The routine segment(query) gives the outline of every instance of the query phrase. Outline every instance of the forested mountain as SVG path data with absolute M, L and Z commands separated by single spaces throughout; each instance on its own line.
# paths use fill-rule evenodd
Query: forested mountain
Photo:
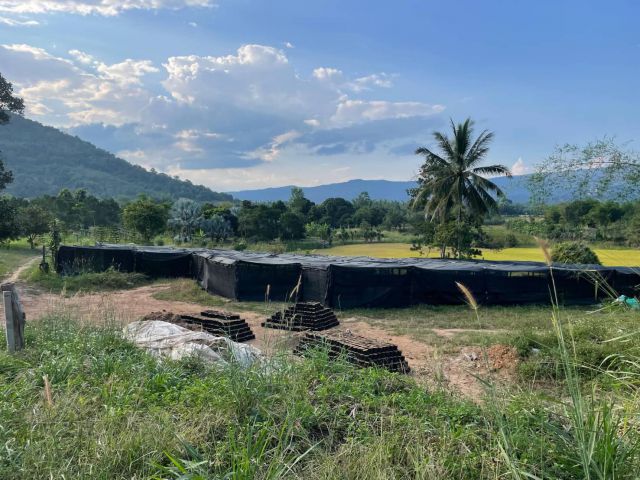
M 56 129 L 13 114 L 9 123 L 0 127 L 0 154 L 7 168 L 14 173 L 14 181 L 3 193 L 30 198 L 46 194 L 55 195 L 64 187 L 72 190 L 82 188 L 99 197 L 132 198 L 142 193 L 155 197 L 188 198 L 201 201 L 220 201 L 233 199 L 227 194 L 214 192 L 203 186 L 195 185 L 188 181 L 177 180 L 165 174 L 149 172 L 87 142 Z
M 328 198 L 337 197 L 353 200 L 362 192 L 366 191 L 373 200 L 409 201 L 407 190 L 416 186 L 416 182 L 412 181 L 364 180 L 357 179 L 341 183 L 329 184 L 311 187 L 302 187 L 305 195 L 309 199 L 317 203 L 321 203 Z M 230 192 L 235 197 L 241 200 L 262 201 L 270 201 L 285 200 L 289 198 L 292 186 Z M 497 178 L 492 180 L 504 190 L 508 198 L 515 203 L 526 203 L 529 198 L 529 192 L 526 183 L 526 176 L 510 178 Z
M 319 204 L 328 198 L 344 198 L 348 200 L 353 200 L 362 192 L 368 192 L 371 199 L 378 200 L 409 201 L 407 190 L 416 186 L 415 181 L 361 180 L 349 180 L 351 181 L 302 188 L 306 197 Z M 512 203 L 523 204 L 530 202 L 531 194 L 529 187 L 530 175 L 521 175 L 510 178 L 502 177 L 491 178 L 493 182 L 501 188 Z M 262 201 L 286 201 L 290 195 L 292 186 L 228 192 L 239 200 Z M 551 191 L 545 199 L 548 204 L 554 204 L 581 199 L 585 195 L 580 195 L 568 181 Z M 593 198 L 601 200 L 632 200 L 640 198 L 640 191 L 636 188 L 628 198 L 622 199 L 617 194 L 626 187 L 618 182 L 614 182 L 603 196 L 594 194 Z M 596 182 L 602 177 L 595 175 L 591 190 L 595 191 Z

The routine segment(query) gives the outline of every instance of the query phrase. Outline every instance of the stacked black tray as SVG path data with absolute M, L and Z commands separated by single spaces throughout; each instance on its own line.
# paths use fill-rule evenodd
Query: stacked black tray
M 264 322 L 262 324 L 263 327 L 268 328 L 282 329 L 294 331 L 304 331 L 308 330 L 315 331 L 320 331 L 335 327 L 339 325 L 338 319 L 332 310 L 317 302 L 300 302 L 288 308 L 283 312 L 277 312 Z
M 321 333 L 307 332 L 296 347 L 295 353 L 302 355 L 311 348 L 327 348 L 331 357 L 343 355 L 351 362 L 360 366 L 379 366 L 395 372 L 408 373 L 410 369 L 406 360 L 396 345 L 350 333 L 346 331 L 334 331 Z
M 179 319 L 187 324 L 200 326 L 203 330 L 215 335 L 225 336 L 237 342 L 243 342 L 256 338 L 246 321 L 238 315 L 214 310 L 201 311 L 201 316 L 182 314 Z

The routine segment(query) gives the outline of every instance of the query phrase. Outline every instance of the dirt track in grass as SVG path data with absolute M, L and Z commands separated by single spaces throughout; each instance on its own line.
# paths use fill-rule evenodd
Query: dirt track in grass
M 354 333 L 387 341 L 396 344 L 405 356 L 412 370 L 411 376 L 431 388 L 444 388 L 475 401 L 480 401 L 484 390 L 478 377 L 490 376 L 500 384 L 511 384 L 517 359 L 506 347 L 496 346 L 484 353 L 479 347 L 461 347 L 454 353 L 441 354 L 437 346 L 419 341 L 407 335 L 396 335 L 380 326 L 373 326 L 361 317 L 342 318 L 340 329 L 347 329 Z M 83 321 L 92 323 L 108 321 L 124 325 L 152 312 L 165 311 L 176 313 L 198 313 L 207 307 L 197 304 L 177 301 L 159 300 L 153 295 L 171 288 L 171 284 L 154 284 L 133 289 L 101 293 L 81 293 L 67 297 L 42 291 L 18 280 L 21 271 L 30 265 L 26 263 L 10 277 L 17 285 L 28 321 L 35 322 L 44 315 L 54 312 L 64 312 Z M 299 334 L 264 328 L 260 325 L 267 315 L 237 308 L 230 305 L 216 308 L 240 314 L 248 323 L 256 336 L 255 340 L 247 342 L 268 353 L 279 348 L 291 349 Z M 464 329 L 434 329 L 435 335 L 448 337 L 467 331 Z

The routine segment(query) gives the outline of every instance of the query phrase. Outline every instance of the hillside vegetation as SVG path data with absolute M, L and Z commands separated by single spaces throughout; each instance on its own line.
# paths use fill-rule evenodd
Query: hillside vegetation
M 66 188 L 73 190 L 82 188 L 99 197 L 132 198 L 142 193 L 156 197 L 185 198 L 202 201 L 213 201 L 232 200 L 230 195 L 214 192 L 207 188 L 174 178 L 162 173 L 153 173 L 117 157 L 112 154 L 78 138 L 64 133 L 56 129 L 13 114 L 9 123 L 0 128 L 0 150 L 7 169 L 13 172 L 14 180 L 4 192 L 19 197 L 31 198 L 43 195 L 56 195 L 61 189 Z

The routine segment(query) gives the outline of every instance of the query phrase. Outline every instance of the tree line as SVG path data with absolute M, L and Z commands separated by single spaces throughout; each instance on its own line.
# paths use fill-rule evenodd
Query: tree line
M 45 195 L 31 200 L 3 197 L 3 215 L 0 224 L 0 242 L 25 236 L 33 246 L 38 236 L 48 233 L 53 222 L 57 229 L 66 234 L 91 231 L 102 240 L 135 240 L 148 243 L 168 235 L 176 244 L 203 241 L 217 244 L 232 239 L 241 239 L 247 242 L 289 241 L 316 238 L 329 243 L 335 239 L 343 241 L 353 240 L 374 241 L 383 239 L 383 230 L 407 231 L 421 216 L 410 210 L 407 204 L 399 202 L 372 200 L 365 191 L 352 201 L 341 198 L 330 198 L 318 204 L 307 199 L 301 189 L 293 187 L 290 200 L 267 203 L 239 202 L 199 202 L 183 198 L 174 202 L 154 199 L 144 195 L 127 202 L 98 198 L 81 189 L 73 192 L 65 188 L 56 196 Z M 116 235 L 122 238 L 107 238 Z

